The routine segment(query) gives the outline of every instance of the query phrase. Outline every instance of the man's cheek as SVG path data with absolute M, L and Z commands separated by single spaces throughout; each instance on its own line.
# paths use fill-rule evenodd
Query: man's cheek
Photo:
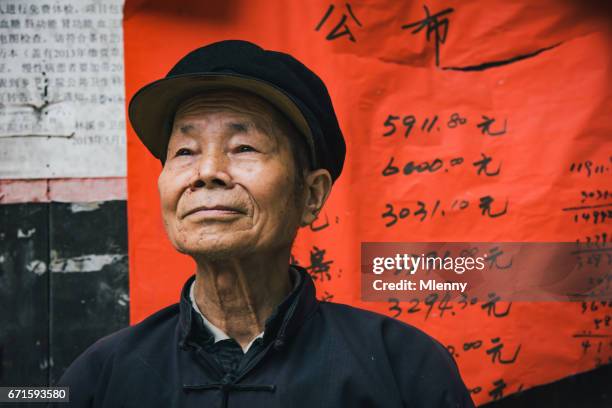
M 170 241 L 173 245 L 179 252 L 184 253 L 187 246 L 192 235 L 186 230 L 185 225 L 178 221 L 169 223 L 167 230 L 168 237 Z

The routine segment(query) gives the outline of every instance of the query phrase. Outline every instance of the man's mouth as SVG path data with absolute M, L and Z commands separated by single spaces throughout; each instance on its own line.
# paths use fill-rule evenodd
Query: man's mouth
M 213 206 L 200 206 L 190 210 L 186 212 L 183 218 L 192 215 L 197 215 L 207 217 L 225 217 L 246 214 L 243 210 L 233 207 L 221 205 L 215 205 Z

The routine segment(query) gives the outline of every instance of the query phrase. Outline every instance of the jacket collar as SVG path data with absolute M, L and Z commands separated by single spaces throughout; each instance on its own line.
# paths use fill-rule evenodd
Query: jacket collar
M 299 283 L 292 291 L 275 309 L 271 316 L 266 320 L 263 339 L 264 343 L 274 342 L 274 347 L 278 349 L 283 347 L 294 335 L 303 323 L 317 308 L 316 290 L 311 277 L 305 269 L 297 265 L 288 266 L 299 272 Z M 180 330 L 179 346 L 184 349 L 190 341 L 198 339 L 208 342 L 213 342 L 213 335 L 203 324 L 193 307 L 189 295 L 190 288 L 196 277 L 194 273 L 185 283 L 181 291 L 180 304 L 180 314 L 179 318 Z

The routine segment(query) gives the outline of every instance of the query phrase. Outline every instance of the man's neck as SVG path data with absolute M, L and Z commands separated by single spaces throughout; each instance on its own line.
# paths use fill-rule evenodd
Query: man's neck
M 287 258 L 274 260 L 269 259 L 257 261 L 233 261 L 198 262 L 194 290 L 194 294 L 198 308 L 210 322 L 225 332 L 242 346 L 246 345 L 256 336 L 264 330 L 266 320 L 292 289 Z

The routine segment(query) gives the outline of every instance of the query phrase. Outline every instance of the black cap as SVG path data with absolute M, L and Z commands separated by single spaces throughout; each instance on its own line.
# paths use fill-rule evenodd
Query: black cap
M 208 91 L 228 88 L 248 91 L 265 99 L 286 116 L 304 136 L 310 149 L 310 163 L 313 168 L 326 168 L 335 182 L 342 170 L 346 151 L 345 142 L 335 114 L 327 88 L 319 77 L 304 65 L 290 55 L 264 49 L 250 42 L 238 40 L 227 40 L 208 45 L 194 50 L 181 59 L 164 78 L 144 86 L 131 99 L 128 112 L 132 126 L 143 143 L 156 158 L 162 160 L 165 155 L 175 113 L 180 103 L 186 99 Z

